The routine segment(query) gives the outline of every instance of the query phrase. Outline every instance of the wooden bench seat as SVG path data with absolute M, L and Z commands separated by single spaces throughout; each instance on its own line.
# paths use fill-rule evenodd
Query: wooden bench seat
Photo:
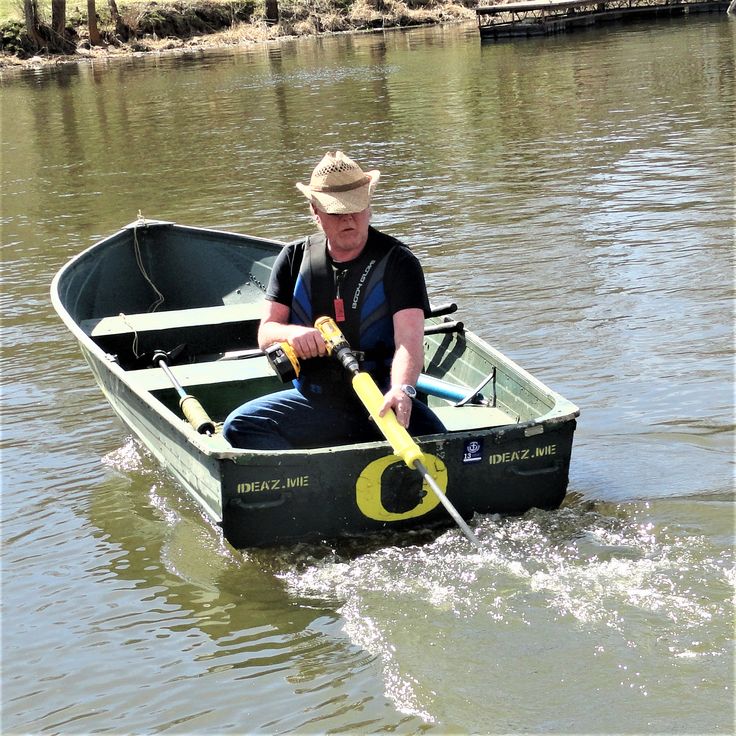
M 443 423 L 448 431 L 473 430 L 487 427 L 502 426 L 516 423 L 516 419 L 511 417 L 502 410 L 498 408 L 475 405 L 467 405 L 460 407 L 448 405 L 444 406 L 432 406 L 433 411 Z
M 240 360 L 215 361 L 171 366 L 171 371 L 182 386 L 186 389 L 203 385 L 228 383 L 263 378 L 274 378 L 275 374 L 264 355 Z M 150 392 L 168 389 L 173 389 L 172 383 L 160 367 L 126 371 L 126 375 L 135 390 Z
M 257 347 L 257 334 L 262 312 L 262 303 L 258 302 L 146 313 L 124 314 L 80 321 L 80 326 L 102 350 L 116 357 L 121 366 L 127 369 L 139 368 L 142 359 L 150 358 L 156 350 L 172 351 L 181 345 L 186 346 L 186 353 L 188 357 L 214 355 L 234 350 L 251 349 Z

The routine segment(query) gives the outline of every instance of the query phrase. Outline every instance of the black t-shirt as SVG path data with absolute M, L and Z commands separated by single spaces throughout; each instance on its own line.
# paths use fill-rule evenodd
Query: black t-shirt
M 415 255 L 399 241 L 370 227 L 367 245 L 357 258 L 348 262 L 333 263 L 333 271 L 339 275 L 342 290 L 341 295 L 348 302 L 366 265 L 372 258 L 380 258 L 390 249 L 383 282 L 390 315 L 408 308 L 420 308 L 428 315 L 429 306 L 424 275 L 421 265 Z M 304 254 L 305 241 L 299 241 L 284 247 L 275 262 L 266 293 L 266 299 L 291 307 L 294 290 Z M 328 263 L 332 260 L 328 254 Z

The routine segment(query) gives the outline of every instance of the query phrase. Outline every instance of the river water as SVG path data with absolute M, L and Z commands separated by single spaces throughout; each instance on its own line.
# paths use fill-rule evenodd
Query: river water
M 554 38 L 481 45 L 474 25 L 288 42 L 272 45 L 2 73 L 2 730 L 6 733 L 732 733 L 734 724 L 733 393 L 735 22 L 716 15 L 604 29 Z M 455 300 L 467 325 L 583 409 L 574 446 L 569 496 L 562 510 L 472 521 L 485 550 L 476 555 L 456 529 L 429 540 L 388 540 L 386 546 L 346 550 L 327 546 L 237 554 L 114 417 L 49 303 L 52 274 L 73 254 L 142 214 L 149 217 L 286 239 L 308 232 L 310 222 L 294 181 L 304 181 L 325 150 L 337 148 L 382 171 L 373 222 L 408 242 L 424 262 L 433 301 Z

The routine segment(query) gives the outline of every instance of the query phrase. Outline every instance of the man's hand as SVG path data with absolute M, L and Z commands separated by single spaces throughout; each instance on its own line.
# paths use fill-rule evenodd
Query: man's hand
M 289 325 L 289 333 L 288 342 L 294 349 L 298 357 L 303 359 L 319 357 L 325 355 L 327 351 L 324 339 L 319 331 L 313 327 Z
M 383 417 L 389 408 L 393 409 L 401 426 L 407 428 L 409 424 L 412 410 L 412 399 L 401 389 L 402 385 L 415 385 L 423 364 L 423 339 L 424 313 L 420 309 L 408 308 L 393 314 L 394 335 L 396 347 L 391 368 L 391 382 L 393 387 L 384 395 L 384 402 L 379 413 Z
M 383 417 L 389 409 L 393 409 L 399 423 L 402 427 L 407 428 L 409 424 L 412 410 L 412 399 L 399 387 L 389 389 L 389 391 L 384 395 L 384 402 L 379 412 L 379 416 Z
M 263 350 L 276 343 L 286 342 L 293 348 L 298 358 L 303 359 L 318 357 L 326 354 L 327 350 L 324 339 L 315 327 L 289 324 L 290 307 L 274 302 L 266 301 L 265 310 L 259 327 L 258 336 L 259 347 Z

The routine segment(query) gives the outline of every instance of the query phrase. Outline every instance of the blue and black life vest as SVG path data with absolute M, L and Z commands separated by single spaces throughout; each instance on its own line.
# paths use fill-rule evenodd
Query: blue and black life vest
M 384 286 L 384 279 L 391 251 L 401 244 L 397 240 L 370 228 L 368 242 L 358 258 L 347 263 L 334 263 L 328 254 L 325 235 L 321 233 L 308 237 L 304 244 L 304 251 L 292 298 L 290 322 L 312 326 L 318 317 L 326 315 L 334 318 L 352 348 L 365 354 L 360 369 L 370 372 L 378 383 L 388 377 L 395 349 L 393 320 Z M 347 377 L 344 370 L 336 362 L 321 358 L 302 361 L 301 377 L 295 382 L 298 387 L 315 389 L 326 382 L 344 381 Z M 336 307 L 338 299 L 342 302 L 342 309 Z

